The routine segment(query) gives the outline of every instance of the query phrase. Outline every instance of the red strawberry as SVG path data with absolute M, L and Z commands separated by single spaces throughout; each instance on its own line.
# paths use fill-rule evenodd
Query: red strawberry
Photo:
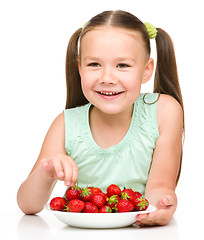
M 81 196 L 83 201 L 86 202 L 90 201 L 91 196 L 92 194 L 91 193 L 91 189 L 89 188 L 84 188 L 86 189 L 82 189 L 82 191 Z
M 121 200 L 118 195 L 112 195 L 109 199 L 108 197 L 107 204 L 111 209 L 115 209 L 116 204 Z
M 103 192 L 99 192 L 101 193 L 96 193 L 101 195 L 104 196 L 107 200 L 107 194 Z
M 78 199 L 72 199 L 69 203 L 66 210 L 70 212 L 80 212 L 84 209 L 85 205 L 86 204 L 82 201 Z
M 75 186 L 73 187 L 68 188 L 65 194 L 66 197 L 68 201 L 71 201 L 73 199 L 81 199 L 81 193 L 82 191 L 80 187 Z
M 60 197 L 57 197 L 53 198 L 50 202 L 50 208 L 53 210 L 62 211 L 64 210 L 67 203 L 67 200 L 64 198 Z
M 107 191 L 107 196 L 110 197 L 113 195 L 118 195 L 119 197 L 121 193 L 121 189 L 116 185 L 114 184 L 110 184 L 112 185 L 108 186 Z
M 142 197 L 142 194 L 140 192 L 136 191 L 135 190 L 134 197 Z
M 94 187 L 91 189 L 91 194 L 101 193 L 102 191 L 100 188 Z
M 95 194 L 91 196 L 90 201 L 95 205 L 96 205 L 97 208 L 100 208 L 106 204 L 106 197 L 101 193 L 97 194 Z
M 132 201 L 134 197 L 135 192 L 131 189 L 124 189 L 121 194 L 121 198 L 124 199 Z
M 99 213 L 111 213 L 112 211 L 112 210 L 109 206 L 105 205 L 104 206 L 100 208 Z
M 132 202 L 134 205 L 135 210 L 138 211 L 146 210 L 148 208 L 149 204 L 148 200 L 146 198 L 140 197 L 134 197 L 134 200 L 133 198 Z
M 117 203 L 115 211 L 116 210 L 118 212 L 131 212 L 129 211 L 133 210 L 134 206 L 134 204 L 128 200 L 124 199 L 122 199 Z
M 87 202 L 86 201 L 85 206 L 83 210 L 83 213 L 98 213 L 98 208 L 91 202 Z

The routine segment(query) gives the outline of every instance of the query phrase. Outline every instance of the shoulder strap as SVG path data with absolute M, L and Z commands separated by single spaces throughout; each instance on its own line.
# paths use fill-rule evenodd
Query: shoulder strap
M 143 100 L 143 110 L 146 116 L 146 119 L 151 127 L 152 130 L 151 133 L 154 137 L 156 139 L 158 138 L 159 134 L 158 126 L 157 121 L 157 101 L 159 97 L 159 94 L 157 93 L 146 93 L 142 95 Z
M 78 138 L 81 134 L 81 129 L 83 129 L 85 124 L 87 108 L 89 108 L 90 104 L 90 103 L 83 106 L 73 108 L 64 110 L 65 128 L 65 149 L 69 156 L 71 154 L 73 147 L 73 145 L 77 137 Z

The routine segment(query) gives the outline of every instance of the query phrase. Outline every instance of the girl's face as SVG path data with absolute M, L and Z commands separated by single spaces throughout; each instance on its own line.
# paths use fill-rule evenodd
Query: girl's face
M 81 40 L 81 47 L 79 65 L 79 70 L 81 78 L 82 89 L 85 96 L 93 105 L 103 112 L 109 114 L 117 114 L 132 108 L 133 104 L 139 96 L 141 84 L 147 82 L 151 77 L 153 70 L 153 60 L 148 58 L 146 54 L 140 33 L 137 32 L 109 26 L 104 26 L 95 28 L 84 35 Z

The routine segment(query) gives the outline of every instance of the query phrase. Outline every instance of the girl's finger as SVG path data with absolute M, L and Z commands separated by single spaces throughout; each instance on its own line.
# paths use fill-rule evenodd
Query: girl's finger
M 53 167 L 52 163 L 48 160 L 49 159 L 43 158 L 41 161 L 40 165 L 44 176 L 48 177 L 49 178 L 54 176 L 53 171 Z
M 56 158 L 57 159 L 52 159 L 52 161 L 49 161 L 52 163 L 54 170 L 56 176 L 58 180 L 63 180 L 64 178 L 64 170 L 60 160 Z
M 144 213 L 143 214 L 139 214 L 136 216 L 136 220 L 137 220 L 139 221 L 143 219 L 148 215 Z
M 73 160 L 72 163 L 72 183 L 75 185 L 78 179 L 78 168 L 75 162 Z
M 76 164 L 72 158 L 68 156 L 63 162 L 64 167 L 65 171 L 65 185 L 68 186 L 74 186 L 76 183 L 78 179 L 78 168 Z
M 165 208 L 171 206 L 175 204 L 174 201 L 173 197 L 171 196 L 166 196 L 162 198 L 161 198 L 160 202 L 160 206 L 163 208 Z
M 149 217 L 151 221 L 155 223 L 155 225 L 166 225 L 169 221 L 171 217 L 171 214 L 165 209 L 161 209 L 159 210 L 158 210 L 156 214 L 152 216 L 152 214 L 149 214 Z
M 43 158 L 40 163 L 41 163 L 41 165 L 42 167 L 47 169 L 51 167 L 50 166 L 49 161 L 45 158 Z
M 141 226 L 151 226 L 155 225 L 154 223 L 154 219 L 150 218 L 149 218 L 148 214 L 142 214 L 137 218 L 136 225 Z
M 64 182 L 66 186 L 71 186 L 75 184 L 72 182 L 73 170 L 72 164 L 69 158 L 67 157 L 63 159 L 62 163 L 64 170 Z
M 163 225 L 167 224 L 170 218 L 170 214 L 165 209 L 162 209 L 158 210 L 154 212 L 147 214 L 148 215 L 144 218 L 140 219 L 140 222 L 142 226 L 148 226 L 159 225 Z

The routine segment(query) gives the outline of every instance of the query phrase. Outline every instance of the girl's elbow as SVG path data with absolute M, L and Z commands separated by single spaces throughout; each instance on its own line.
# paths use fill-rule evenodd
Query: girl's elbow
M 37 209 L 38 208 L 27 207 L 23 205 L 19 204 L 18 205 L 19 207 L 22 212 L 26 215 L 36 215 L 37 214 L 43 210 L 43 208 L 39 208 Z
M 29 203 L 29 205 L 18 196 L 20 195 L 17 195 L 17 202 L 18 206 L 22 212 L 26 215 L 34 215 L 42 211 L 44 207 L 42 207 L 31 205 Z

